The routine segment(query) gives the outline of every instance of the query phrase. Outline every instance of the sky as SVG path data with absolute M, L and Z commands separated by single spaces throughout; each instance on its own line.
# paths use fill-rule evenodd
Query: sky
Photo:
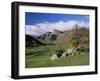
M 74 25 L 78 24 L 80 26 L 89 27 L 89 16 L 87 15 L 82 15 L 68 14 L 61 14 L 47 13 L 38 13 L 30 12 L 26 12 L 25 15 L 25 20 L 26 34 L 35 35 L 37 35 L 38 36 L 47 32 L 52 32 L 56 29 L 62 31 L 68 30 L 72 28 Z

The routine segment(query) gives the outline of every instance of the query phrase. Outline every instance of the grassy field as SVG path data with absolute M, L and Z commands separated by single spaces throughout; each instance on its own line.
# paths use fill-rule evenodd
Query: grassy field
M 60 45 L 42 45 L 37 47 L 27 48 L 26 49 L 25 63 L 25 67 L 28 68 L 43 67 L 49 67 L 64 66 L 70 66 L 85 65 L 89 65 L 89 53 L 85 53 L 84 55 L 84 53 L 77 55 L 72 56 L 62 57 L 57 60 L 53 60 L 53 62 L 50 58 L 51 55 L 55 54 L 55 51 L 60 48 L 63 48 L 65 50 L 68 48 L 67 45 L 63 44 L 65 45 L 62 44 Z

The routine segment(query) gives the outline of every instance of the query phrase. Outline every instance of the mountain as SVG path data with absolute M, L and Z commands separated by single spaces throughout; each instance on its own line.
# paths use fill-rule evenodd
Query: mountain
M 55 29 L 53 32 L 47 32 L 38 37 L 37 39 L 47 44 L 50 43 L 55 44 L 56 42 L 56 40 L 60 34 L 64 33 L 60 31 Z
M 26 43 L 26 47 L 34 47 L 39 45 L 43 45 L 45 44 L 41 42 L 34 37 L 29 35 L 26 35 L 25 38 Z
M 76 29 L 68 30 L 63 33 L 64 34 L 59 35 L 57 39 L 55 40 L 57 40 L 56 43 L 59 43 L 57 44 L 62 43 L 69 45 L 68 44 L 73 46 L 74 44 L 80 45 L 78 46 L 84 45 L 88 45 L 89 43 L 89 29 L 87 28 L 82 27 L 80 28 L 76 31 Z M 77 44 L 77 43 L 78 43 L 79 44 Z
M 88 45 L 89 41 L 89 28 L 83 27 L 81 27 L 77 25 L 75 25 L 72 29 L 68 30 L 62 32 L 62 31 L 56 29 L 51 32 L 47 32 L 43 34 L 42 34 L 39 36 L 31 35 L 33 36 L 27 35 L 26 36 L 26 46 L 36 46 L 44 44 L 70 44 L 75 45 L 77 42 L 82 45 L 83 44 L 87 43 Z
M 63 44 L 67 43 L 68 44 L 72 42 L 73 38 L 77 37 L 77 34 L 75 37 L 75 29 L 73 28 L 72 30 L 68 30 L 64 31 L 63 32 L 58 30 L 54 30 L 53 32 L 47 32 L 36 38 L 38 39 L 38 40 L 46 44 L 57 44 L 62 43 L 60 44 L 65 43 Z M 88 42 L 89 40 L 89 29 L 84 27 L 78 28 L 78 31 L 77 31 L 81 37 L 80 38 L 81 43 L 84 42 Z
M 47 32 L 43 34 L 36 38 L 39 40 L 45 43 L 49 43 L 49 39 L 50 39 L 51 32 Z

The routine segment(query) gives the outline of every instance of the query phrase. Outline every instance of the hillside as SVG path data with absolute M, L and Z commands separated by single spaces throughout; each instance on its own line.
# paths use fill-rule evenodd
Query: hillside
M 25 67 L 28 68 L 43 67 L 47 67 L 64 66 L 78 66 L 89 65 L 89 56 L 90 58 L 89 49 L 89 29 L 84 27 L 78 28 L 77 27 L 70 30 L 67 30 L 62 32 L 57 30 L 55 30 L 52 32 L 47 32 L 39 36 L 34 36 L 26 35 L 26 54 L 25 59 L 26 59 L 25 63 Z M 67 49 L 67 52 L 71 47 L 71 49 L 74 48 L 77 50 L 77 47 L 79 51 L 74 55 L 70 55 L 63 57 L 59 57 L 59 58 L 55 60 L 51 60 L 50 58 L 54 55 L 57 54 L 57 50 L 62 49 L 63 49 L 65 53 Z M 29 47 L 31 48 L 28 48 Z
M 62 32 L 57 30 L 55 30 L 52 32 L 47 32 L 42 35 L 36 38 L 39 40 L 47 44 L 51 43 L 54 44 L 59 44 L 64 43 L 68 44 L 72 42 L 72 38 L 74 37 L 78 37 L 74 35 L 76 34 L 74 34 L 75 32 L 74 31 L 76 30 L 71 29 L 73 30 L 67 30 Z M 80 40 L 81 44 L 87 42 L 89 42 L 89 29 L 84 27 L 80 27 L 82 28 L 79 28 L 77 32 L 79 32 L 80 38 Z
M 56 40 L 60 34 L 64 33 L 60 31 L 55 29 L 53 32 L 47 32 L 42 35 L 40 35 L 37 39 L 47 44 L 52 43 L 52 44 L 56 44 Z
M 32 36 L 28 35 L 25 36 L 26 43 L 26 47 L 34 47 L 40 45 L 44 45 L 44 44 Z

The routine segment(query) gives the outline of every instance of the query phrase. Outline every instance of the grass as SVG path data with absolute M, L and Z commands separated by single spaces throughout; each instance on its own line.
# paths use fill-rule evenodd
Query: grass
M 85 65 L 89 65 L 89 53 L 82 53 L 78 55 L 63 57 L 62 57 L 57 60 L 53 60 L 55 61 L 50 60 L 50 56 L 56 53 L 55 52 L 55 51 L 60 48 L 63 48 L 65 51 L 65 47 L 67 49 L 68 48 L 67 45 L 63 44 L 59 45 L 42 45 L 37 47 L 27 48 L 26 49 L 26 55 L 25 60 L 26 58 L 25 63 L 25 67 L 28 68 L 43 67 L 50 67 L 65 66 L 72 66 Z

